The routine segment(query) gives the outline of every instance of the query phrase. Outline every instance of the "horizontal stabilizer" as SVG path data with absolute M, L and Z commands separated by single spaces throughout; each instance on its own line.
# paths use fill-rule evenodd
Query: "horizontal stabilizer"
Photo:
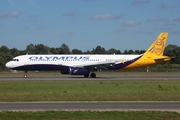
M 159 60 L 167 61 L 171 59 L 171 58 L 167 56 L 163 56 L 161 57 L 153 59 L 156 61 Z

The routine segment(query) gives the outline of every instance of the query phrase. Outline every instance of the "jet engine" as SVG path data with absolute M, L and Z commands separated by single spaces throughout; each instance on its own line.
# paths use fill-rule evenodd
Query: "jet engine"
M 69 74 L 74 75 L 89 75 L 89 71 L 85 68 L 81 68 L 71 67 L 69 69 Z
M 89 71 L 85 68 L 71 67 L 68 68 L 70 69 L 65 69 L 61 70 L 61 74 L 65 74 L 78 75 L 82 75 L 89 76 Z

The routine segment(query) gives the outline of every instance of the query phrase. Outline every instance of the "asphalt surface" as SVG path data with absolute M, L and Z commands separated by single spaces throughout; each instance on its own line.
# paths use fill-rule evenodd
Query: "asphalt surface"
M 166 75 L 166 73 L 162 74 L 156 74 L 148 75 L 150 74 L 146 75 L 148 74 L 142 75 L 127 75 L 129 74 L 121 75 L 115 75 L 111 74 L 109 75 L 103 74 L 105 75 L 99 75 L 95 78 L 84 78 L 84 76 L 76 75 L 78 76 L 66 75 L 57 75 L 51 76 L 53 75 L 38 76 L 38 73 L 36 76 L 32 75 L 34 76 L 28 75 L 28 77 L 27 78 L 23 78 L 23 76 L 0 76 L 0 81 L 5 80 L 14 80 L 12 81 L 17 80 L 180 80 L 180 74 L 170 74 Z
M 35 111 L 56 110 L 83 110 L 81 111 L 86 110 L 107 111 L 129 111 L 127 110 L 136 111 L 146 110 L 171 111 L 175 111 L 180 113 L 180 101 L 176 102 L 146 102 L 142 101 L 136 102 L 127 102 L 129 101 L 123 102 L 115 102 L 111 101 L 113 102 L 6 102 L 1 102 L 0 105 L 0 111 Z M 21 76 L 0 76 L 0 81 L 4 81 L 29 80 L 80 80 L 180 80 L 180 75 L 178 74 L 172 75 L 174 74 L 162 74 L 148 75 L 144 74 L 146 75 L 100 75 L 99 74 L 97 78 L 85 78 L 82 76 L 59 75 L 41 76 L 36 75 L 36 76 L 29 76 L 28 78 L 24 78 Z
M 135 111 L 151 110 L 156 111 L 173 111 L 180 112 L 180 102 L 23 102 L 19 103 L 0 103 L 0 110 L 3 111 L 39 111 L 54 110 L 58 110 L 73 111 L 78 110 L 82 111 L 89 110 L 94 111 L 92 110 L 99 111 L 130 111 L 128 110 Z

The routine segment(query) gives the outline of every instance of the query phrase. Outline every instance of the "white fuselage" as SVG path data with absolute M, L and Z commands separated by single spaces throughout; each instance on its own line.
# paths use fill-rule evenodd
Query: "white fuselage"
M 134 62 L 136 58 L 137 58 L 143 55 L 23 55 L 21 56 L 14 57 L 12 61 L 11 61 L 6 64 L 7 67 L 12 69 L 23 70 L 25 69 L 30 70 L 39 70 L 37 69 L 44 70 L 61 70 L 62 65 L 63 66 L 68 67 L 86 67 L 103 65 L 108 66 L 108 65 L 123 64 L 130 62 Z M 28 67 L 28 66 L 32 66 L 33 67 Z M 49 67 L 50 66 L 52 67 Z

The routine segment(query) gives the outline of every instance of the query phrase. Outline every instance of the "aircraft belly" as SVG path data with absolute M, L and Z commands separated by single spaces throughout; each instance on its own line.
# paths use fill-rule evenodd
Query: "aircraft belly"
M 30 64 L 32 65 L 28 65 L 20 66 L 12 69 L 19 70 L 61 70 L 61 65 L 47 64 Z

